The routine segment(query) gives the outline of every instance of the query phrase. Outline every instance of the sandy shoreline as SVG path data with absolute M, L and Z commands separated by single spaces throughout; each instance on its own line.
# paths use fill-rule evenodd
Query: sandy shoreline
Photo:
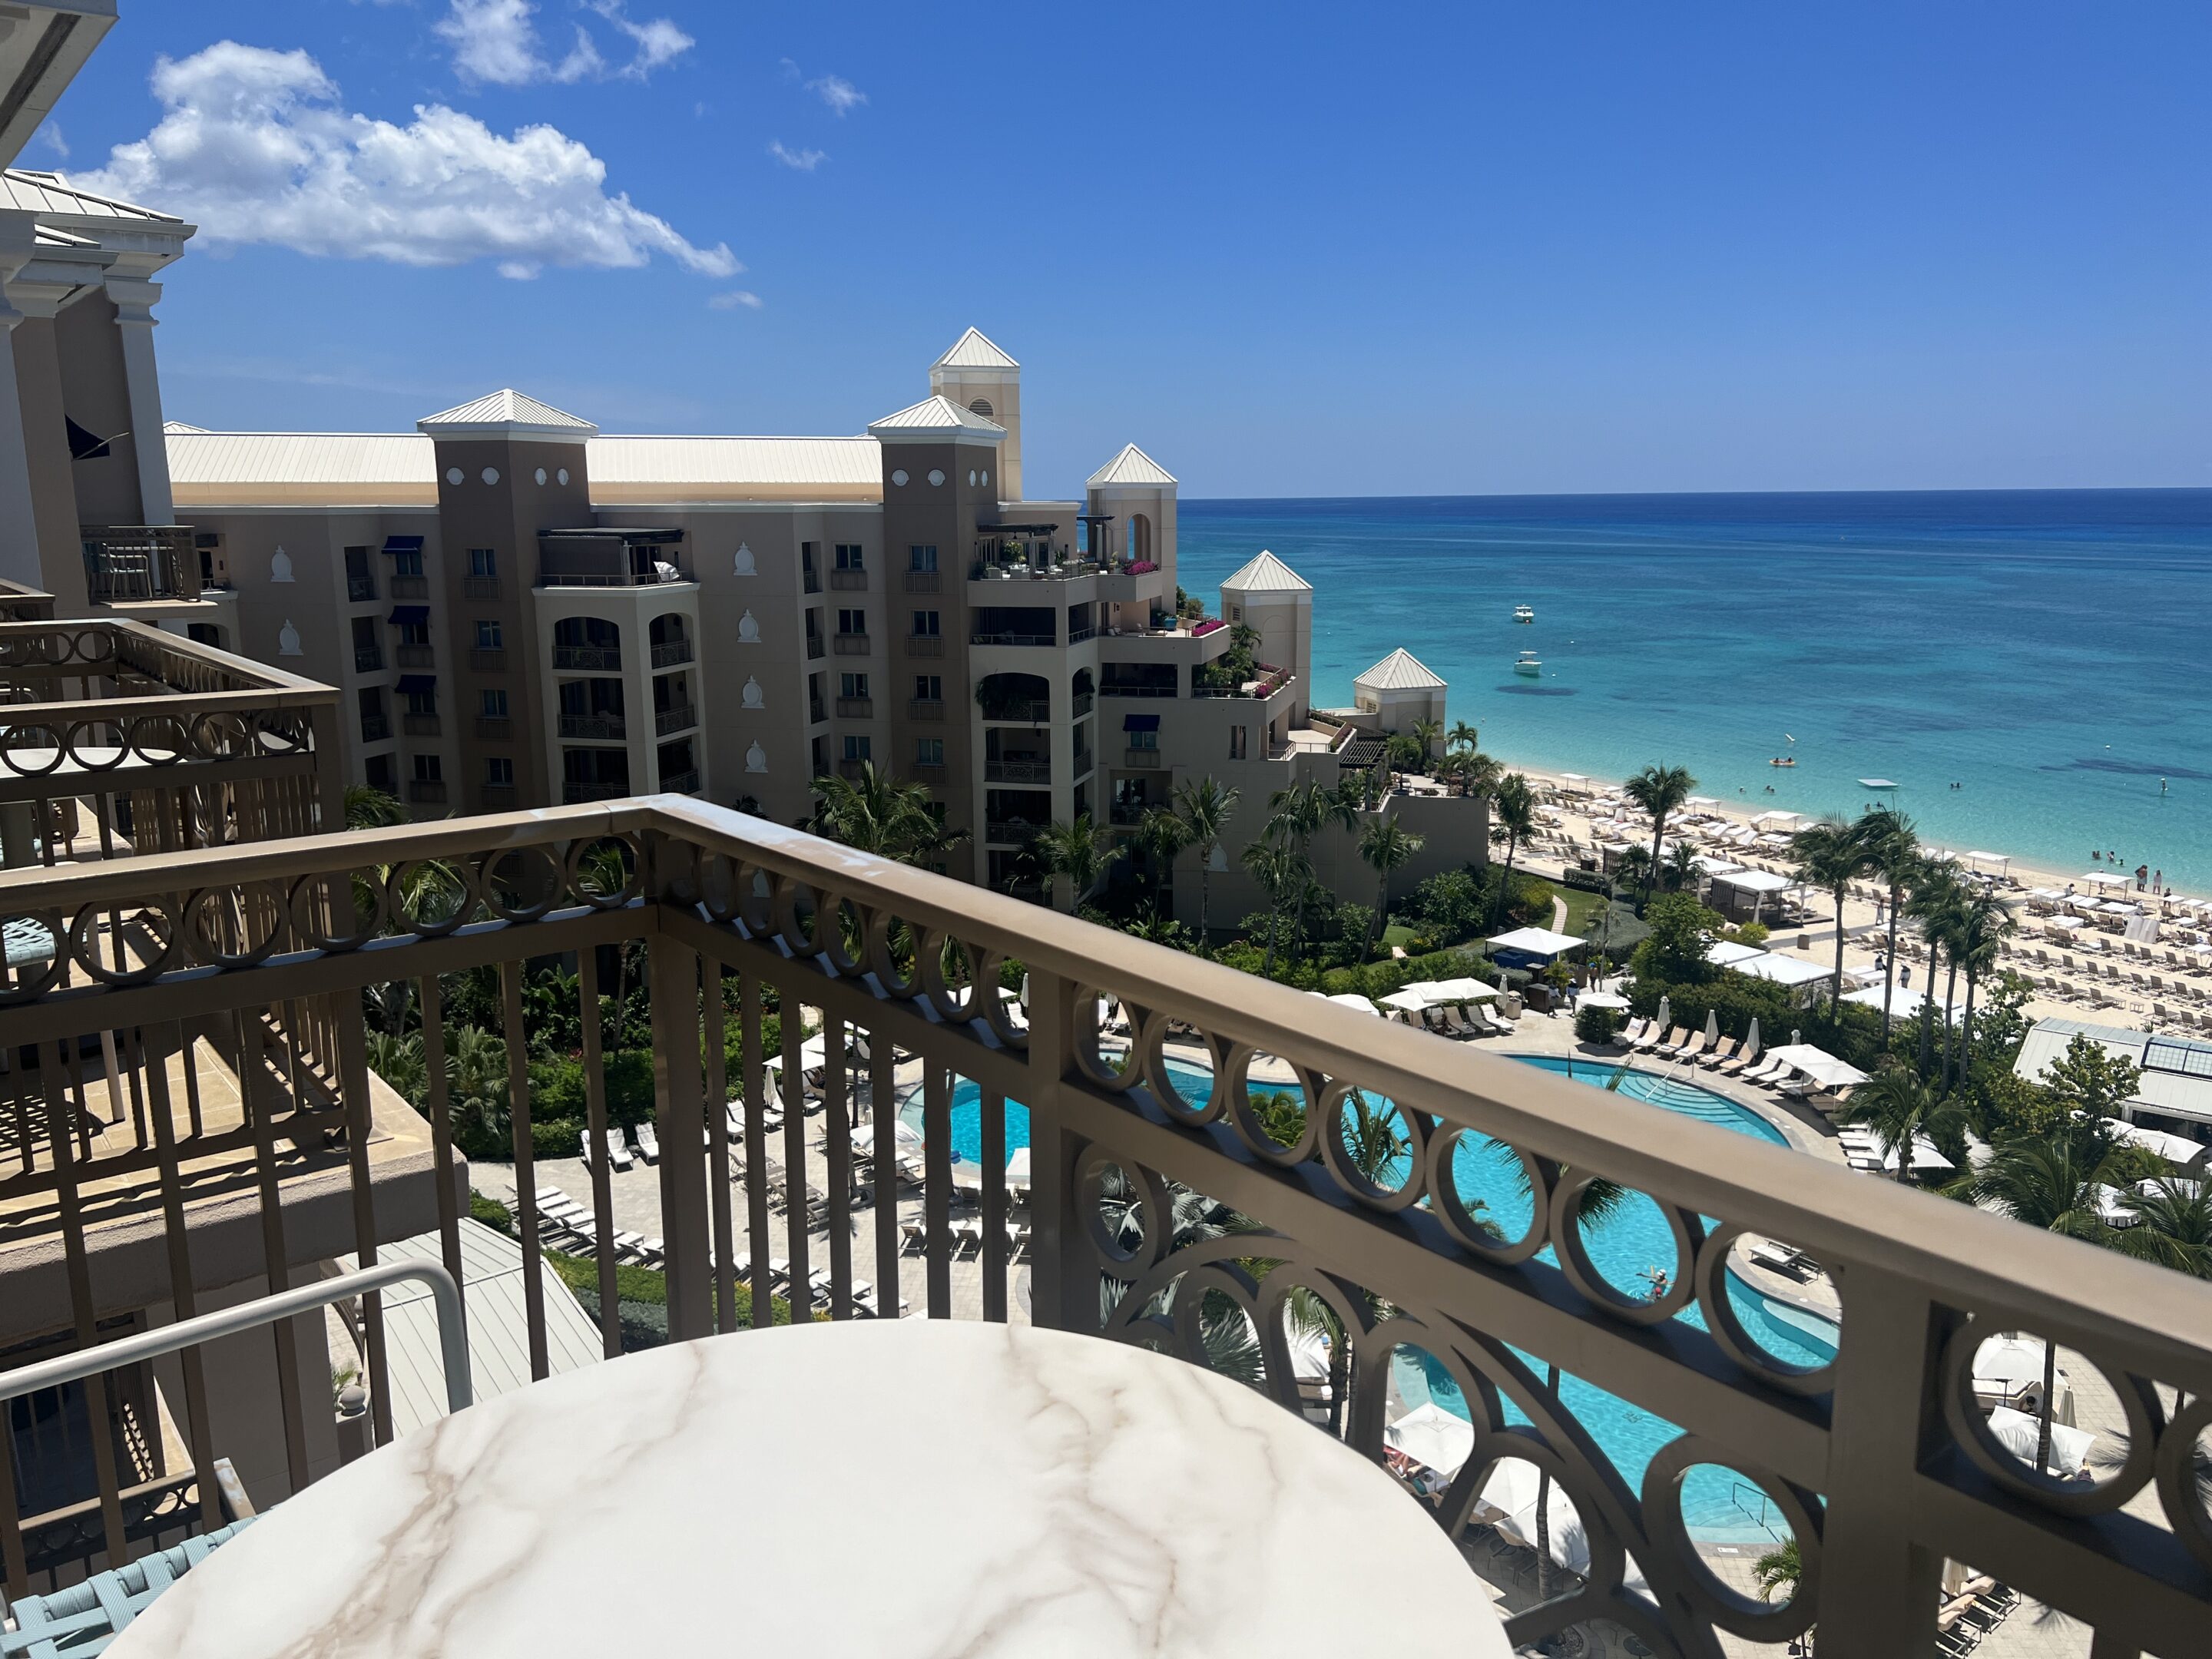
M 2063 890 L 2079 884 L 2085 866 L 2066 871 L 2014 857 L 2008 866 L 2010 876 L 2024 888 L 2051 887 Z M 1716 806 L 1699 810 L 1744 824 L 1764 811 L 1789 809 L 1745 800 L 1731 802 L 1722 799 Z M 1570 773 L 1577 769 L 1529 765 L 1508 765 L 1506 769 L 1519 771 L 1532 778 L 1565 787 Z M 1962 860 L 1969 851 L 1984 850 L 2002 854 L 2006 851 L 1999 836 L 1996 844 L 1978 848 L 1954 847 L 1931 840 L 1924 844 L 1957 854 Z M 1579 775 L 1593 787 L 1600 790 L 1618 788 L 1622 780 L 1587 773 Z M 2166 890 L 2186 897 L 2203 897 L 2207 896 L 2169 883 Z

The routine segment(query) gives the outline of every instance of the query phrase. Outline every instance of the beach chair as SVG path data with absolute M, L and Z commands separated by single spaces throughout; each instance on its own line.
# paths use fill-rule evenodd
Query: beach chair
M 1677 1026 L 1673 1029 L 1666 1041 L 1656 1045 L 1656 1052 L 1662 1055 L 1672 1057 L 1688 1042 L 1689 1033 L 1686 1027 Z
M 1729 1037 L 1723 1039 L 1719 1044 L 1709 1052 L 1698 1057 L 1698 1063 L 1705 1067 L 1716 1069 L 1732 1057 L 1739 1046 L 1740 1039 Z
M 1439 1011 L 1448 1034 L 1456 1038 L 1468 1039 L 1482 1034 L 1475 1024 L 1468 1019 L 1460 1008 L 1448 1005 Z
M 665 1262 L 665 1249 L 664 1241 L 658 1237 L 647 1237 L 643 1239 L 640 1247 L 640 1255 L 642 1264 L 649 1267 L 661 1267 Z
M 611 1237 L 617 1255 L 642 1262 L 645 1236 L 635 1231 L 623 1230 L 616 1231 Z
M 1778 1060 L 1769 1060 L 1764 1065 L 1743 1073 L 1741 1080 L 1749 1084 L 1765 1085 L 1788 1074 L 1790 1068 Z
M 1723 1077 L 1736 1078 L 1758 1066 L 1761 1060 L 1758 1050 L 1741 1054 L 1714 1066 L 1716 1073 Z
M 655 1129 L 650 1122 L 642 1121 L 634 1127 L 631 1132 L 634 1145 L 637 1152 L 647 1164 L 657 1165 L 659 1158 L 659 1149 Z
M 1613 1037 L 1614 1043 L 1632 1047 L 1644 1036 L 1650 1022 L 1641 1018 L 1632 1018 Z
M 1516 1029 L 1515 1023 L 1504 1018 L 1492 1006 L 1486 1002 L 1475 1006 L 1474 1012 L 1477 1020 L 1479 1032 L 1485 1028 L 1489 1035 L 1510 1036 Z
M 904 1254 L 909 1249 L 918 1252 L 926 1252 L 927 1242 L 927 1228 L 926 1223 L 919 1220 L 909 1220 L 902 1223 L 901 1228 L 901 1253 Z
M 633 1167 L 633 1162 L 621 1128 L 611 1126 L 605 1132 L 605 1142 L 608 1163 L 611 1168 L 618 1171 L 626 1171 Z
M 1692 1034 L 1688 1042 L 1675 1049 L 1673 1058 L 1683 1061 L 1694 1061 L 1705 1051 L 1708 1040 L 1706 1032 L 1701 1029 Z
M 1643 1034 L 1632 1041 L 1629 1046 L 1634 1052 L 1649 1052 L 1656 1048 L 1662 1032 L 1655 1020 L 1646 1027 Z

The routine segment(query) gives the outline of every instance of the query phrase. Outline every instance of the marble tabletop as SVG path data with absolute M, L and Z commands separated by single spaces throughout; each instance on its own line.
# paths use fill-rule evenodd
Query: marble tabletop
M 1124 1344 L 1024 1327 L 908 1319 L 787 1328 L 676 1345 L 572 1371 L 451 1415 L 343 1468 L 272 1510 L 158 1598 L 109 1650 L 112 1659 L 503 1659 L 640 1655 L 1103 1659 L 1333 1659 L 1383 1650 L 1506 1659 L 1510 1651 L 1486 1592 L 1440 1529 L 1375 1465 L 1243 1385 Z

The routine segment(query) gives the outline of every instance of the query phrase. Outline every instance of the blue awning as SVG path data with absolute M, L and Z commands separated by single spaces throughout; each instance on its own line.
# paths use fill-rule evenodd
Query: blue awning
M 425 605 L 395 605 L 388 616 L 388 623 L 396 625 L 426 623 L 429 618 L 429 607 Z
M 428 693 L 435 689 L 435 676 L 427 674 L 407 674 L 400 676 L 396 684 L 396 690 L 402 695 Z
M 1124 732 L 1156 731 L 1160 727 L 1160 716 L 1157 714 L 1133 714 L 1125 715 Z
M 424 546 L 425 538 L 422 536 L 389 535 L 380 550 L 386 555 L 404 552 L 419 553 Z

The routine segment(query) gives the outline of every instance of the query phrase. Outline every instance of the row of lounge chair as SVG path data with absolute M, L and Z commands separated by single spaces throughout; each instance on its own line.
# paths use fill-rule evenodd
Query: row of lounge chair
M 1820 1091 L 1820 1086 L 1800 1079 L 1793 1065 L 1770 1057 L 1762 1060 L 1758 1052 L 1744 1054 L 1741 1040 L 1728 1036 L 1711 1042 L 1704 1030 L 1679 1026 L 1663 1033 L 1656 1021 L 1633 1020 L 1614 1040 L 1637 1053 L 1650 1053 L 1682 1063 L 1693 1063 L 1726 1078 L 1770 1089 L 1796 1099 Z M 1839 1105 L 1848 1101 L 1850 1091 L 1840 1091 L 1828 1104 Z
M 554 1238 L 574 1244 L 576 1254 L 596 1255 L 599 1246 L 598 1217 L 557 1187 L 544 1186 L 536 1188 L 535 1198 L 541 1229 Z M 617 1259 L 655 1268 L 665 1266 L 665 1250 L 664 1241 L 626 1229 L 611 1231 L 609 1242 Z
M 1491 1007 L 1486 1001 L 1464 1005 L 1437 1005 L 1424 1009 L 1418 1022 L 1405 1010 L 1391 1009 L 1388 1017 L 1393 1020 L 1441 1036 L 1462 1040 L 1515 1033 L 1516 1024 Z
M 629 1129 L 628 1140 L 621 1126 L 610 1126 L 605 1132 L 605 1145 L 608 1165 L 616 1171 L 627 1171 L 640 1158 L 647 1164 L 658 1164 L 659 1154 L 656 1132 L 651 1122 L 641 1122 Z M 592 1161 L 592 1152 L 591 1133 L 587 1130 L 579 1133 L 580 1155 L 587 1164 Z
M 950 1228 L 954 1259 L 981 1255 L 986 1236 L 982 1221 L 976 1218 L 965 1218 L 954 1221 Z M 901 1230 L 901 1254 L 925 1254 L 928 1244 L 927 1222 L 918 1219 L 903 1222 Z M 1032 1242 L 1032 1230 L 1029 1224 L 1005 1224 L 1008 1261 L 1024 1259 Z
M 809 1270 L 806 1300 L 817 1310 L 828 1311 L 834 1303 L 833 1277 L 829 1267 L 815 1267 Z M 850 1280 L 849 1291 L 853 1305 L 864 1317 L 883 1317 L 882 1303 L 872 1281 L 857 1278 Z M 771 1256 L 767 1263 L 771 1290 L 790 1300 L 796 1299 L 789 1259 Z M 753 1275 L 753 1259 L 748 1252 L 740 1251 L 733 1256 L 732 1265 L 735 1278 L 741 1283 L 750 1283 Z M 909 1310 L 909 1303 L 902 1296 L 897 1304 L 897 1316 L 903 1316 Z

